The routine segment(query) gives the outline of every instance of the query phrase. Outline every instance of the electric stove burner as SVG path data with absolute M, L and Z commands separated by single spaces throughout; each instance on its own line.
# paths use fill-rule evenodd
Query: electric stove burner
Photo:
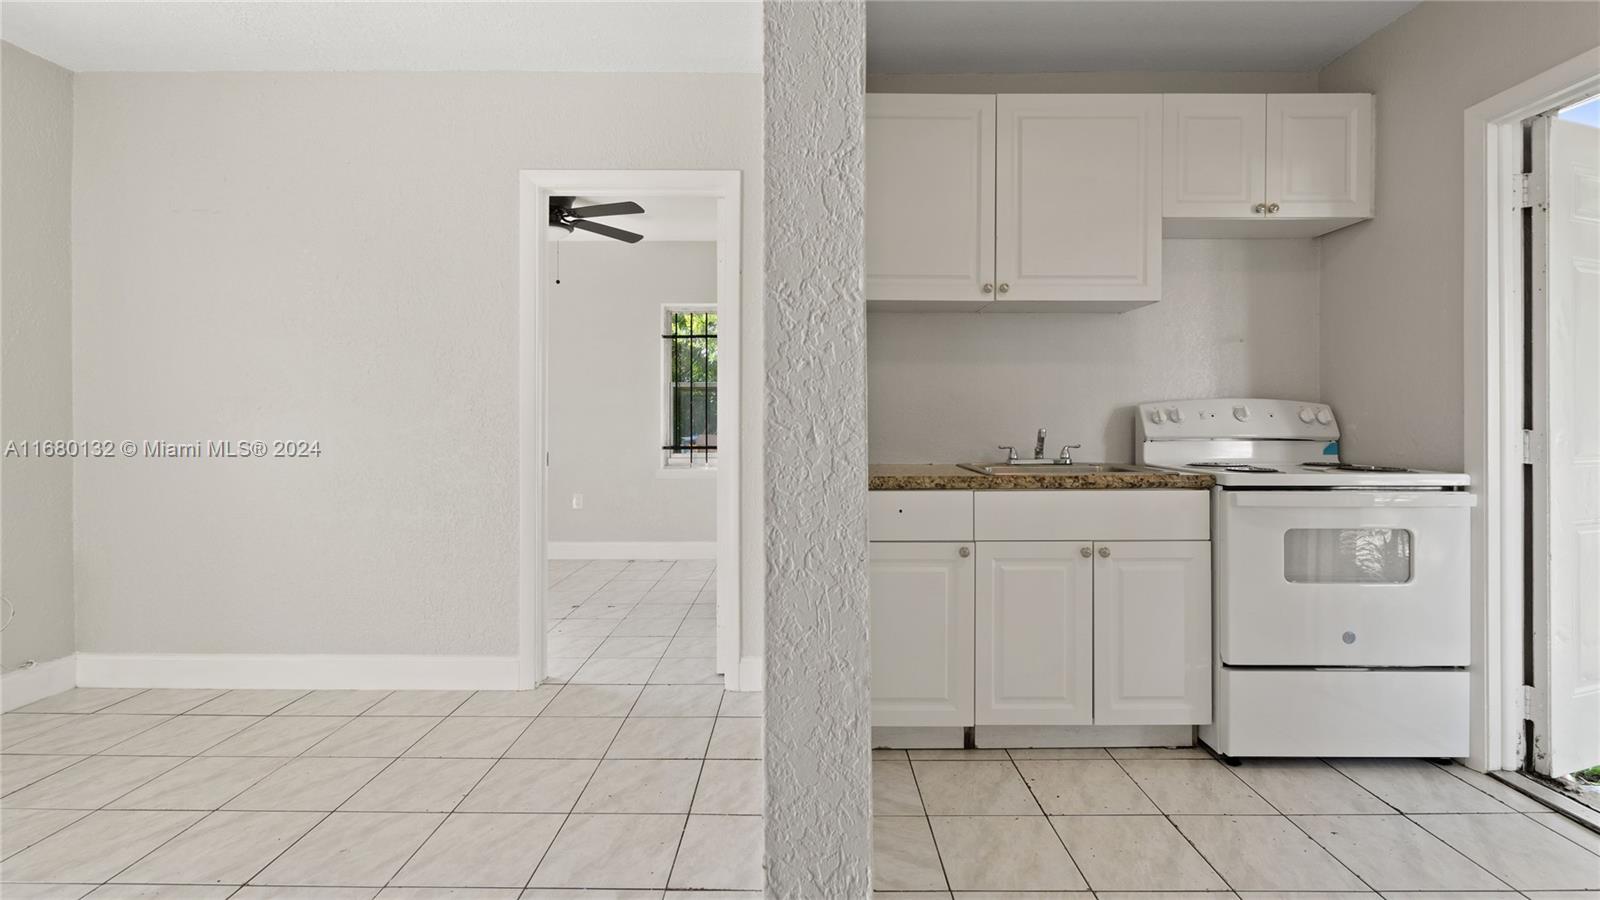
M 1261 465 L 1218 461 L 1204 461 L 1188 464 L 1192 468 L 1220 469 L 1224 471 L 1242 473 L 1276 473 L 1281 471 L 1275 468 Z
M 1414 470 L 1402 467 L 1397 467 L 1334 462 L 1312 462 L 1303 464 L 1307 468 L 1319 468 L 1331 471 L 1361 472 L 1368 473 L 1410 473 Z

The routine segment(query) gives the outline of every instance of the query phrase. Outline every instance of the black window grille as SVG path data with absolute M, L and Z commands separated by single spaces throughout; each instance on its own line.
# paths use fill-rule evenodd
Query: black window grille
M 664 339 L 667 358 L 667 387 L 668 399 L 667 430 L 663 444 L 664 462 L 668 467 L 706 465 L 714 463 L 717 446 L 717 316 L 714 311 L 668 310 Z

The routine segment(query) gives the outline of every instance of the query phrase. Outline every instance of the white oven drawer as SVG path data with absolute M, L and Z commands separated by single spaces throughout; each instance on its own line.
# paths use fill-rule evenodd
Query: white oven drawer
M 1466 666 L 1470 660 L 1470 508 L 1476 500 L 1471 494 L 1433 491 L 1221 491 L 1216 508 L 1215 569 L 1219 653 L 1225 664 L 1279 666 Z

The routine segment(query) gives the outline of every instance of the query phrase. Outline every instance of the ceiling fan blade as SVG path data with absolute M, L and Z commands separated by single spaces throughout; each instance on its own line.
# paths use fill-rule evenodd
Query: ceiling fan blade
M 572 227 L 630 243 L 636 243 L 643 239 L 642 235 L 600 223 L 578 219 L 570 223 Z
M 609 203 L 569 209 L 567 214 L 576 218 L 590 218 L 623 215 L 640 214 L 646 211 L 636 202 L 625 202 Z

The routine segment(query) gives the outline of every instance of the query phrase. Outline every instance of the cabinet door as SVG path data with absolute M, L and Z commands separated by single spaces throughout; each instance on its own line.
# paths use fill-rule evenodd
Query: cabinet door
M 978 545 L 976 684 L 976 723 L 980 725 L 1069 725 L 1092 723 L 1093 631 L 1093 570 L 1090 544 L 1075 542 L 983 542 Z
M 991 95 L 913 95 L 875 94 L 867 96 L 865 131 L 865 264 L 867 300 L 984 302 L 993 298 L 994 271 L 995 98 Z
M 1371 94 L 1273 94 L 1267 96 L 1267 138 L 1266 201 L 1279 207 L 1270 218 L 1369 217 L 1373 214 L 1373 174 L 1374 168 L 1373 99 Z
M 1177 218 L 1262 218 L 1265 193 L 1266 129 L 1266 94 L 1169 94 L 1163 96 L 1163 183 L 1165 216 Z
M 1001 95 L 998 100 L 997 301 L 1153 302 L 1160 299 L 1162 206 L 1161 189 L 1161 95 Z
M 1212 688 L 1210 543 L 1202 541 L 1141 541 L 1096 543 L 1094 561 L 1094 620 L 1095 642 L 1094 687 L 1095 724 L 1122 725 L 1204 724 L 1210 722 Z
M 870 545 L 869 580 L 872 712 L 873 726 L 968 726 L 973 722 L 973 667 L 974 557 L 971 543 L 897 543 L 875 542 Z

